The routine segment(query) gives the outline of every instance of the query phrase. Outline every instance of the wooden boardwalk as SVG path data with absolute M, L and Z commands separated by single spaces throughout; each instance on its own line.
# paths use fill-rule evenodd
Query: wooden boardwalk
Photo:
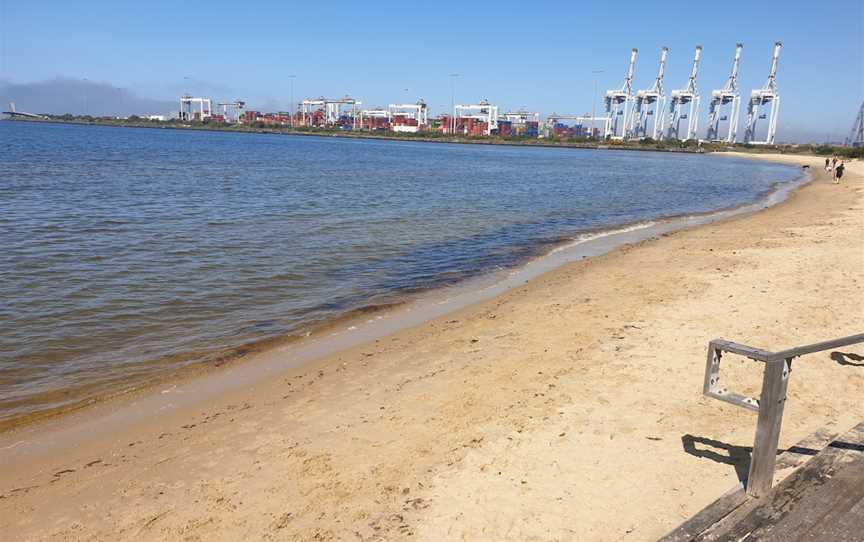
M 748 497 L 742 487 L 732 491 L 683 524 L 661 540 L 665 542 L 704 541 L 809 541 L 864 542 L 864 422 L 832 441 L 762 498 Z

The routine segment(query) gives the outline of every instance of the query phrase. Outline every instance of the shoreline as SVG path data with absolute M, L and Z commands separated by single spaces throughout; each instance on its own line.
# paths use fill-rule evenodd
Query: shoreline
M 745 146 L 737 144 L 713 143 L 704 142 L 697 143 L 680 142 L 678 146 L 670 146 L 664 142 L 571 141 L 542 138 L 509 139 L 492 136 L 452 136 L 406 135 L 395 132 L 377 133 L 373 131 L 347 131 L 327 129 L 311 129 L 301 130 L 293 128 L 284 129 L 244 127 L 236 128 L 232 125 L 207 127 L 203 125 L 191 125 L 158 124 L 111 121 L 92 121 L 52 119 L 5 119 L 10 122 L 86 126 L 100 126 L 112 128 L 133 128 L 200 132 L 205 133 L 258 134 L 331 138 L 361 139 L 426 143 L 446 143 L 464 145 L 490 145 L 599 150 L 616 150 L 653 152 L 668 152 L 690 154 L 707 154 L 731 152 L 758 155 L 772 154 L 785 146 L 770 147 L 755 145 Z M 808 155 L 792 153 L 802 157 Z
M 312 336 L 315 344 L 332 336 L 370 324 L 369 315 L 376 315 L 376 319 L 399 318 L 400 311 L 419 312 L 426 315 L 421 319 L 414 317 L 408 319 L 413 327 L 442 315 L 435 307 L 443 304 L 452 312 L 515 288 L 520 280 L 528 280 L 572 262 L 613 251 L 620 247 L 672 232 L 760 211 L 783 201 L 799 188 L 812 181 L 808 173 L 804 172 L 787 181 L 777 182 L 767 191 L 757 195 L 753 200 L 728 207 L 699 213 L 684 213 L 575 232 L 548 243 L 532 248 L 530 255 L 502 268 L 482 270 L 451 282 L 417 290 L 389 293 L 392 299 L 350 308 L 330 319 L 312 323 L 286 333 L 267 337 L 210 353 L 199 359 L 191 358 L 179 365 L 117 390 L 116 383 L 103 383 L 92 393 L 65 405 L 0 420 L 0 436 L 11 432 L 28 430 L 80 411 L 106 404 L 128 405 L 129 398 L 155 394 L 159 387 L 187 384 L 199 378 L 213 378 L 213 373 L 232 369 L 243 370 L 243 365 L 274 351 L 307 350 Z M 365 334 L 362 340 L 369 341 L 411 326 L 398 326 Z M 315 352 L 335 353 L 335 349 L 324 346 Z M 301 355 L 303 364 L 315 359 Z M 62 389 L 50 393 L 63 394 Z M 749 154 L 737 158 L 749 159 Z
M 860 281 L 862 211 L 861 162 L 855 162 L 843 184 L 831 186 L 816 167 L 813 181 L 770 209 L 649 238 L 541 273 L 512 289 L 369 343 L 360 343 L 302 366 L 271 371 L 268 377 L 198 404 L 163 410 L 159 416 L 118 427 L 65 450 L 28 458 L 0 474 L 0 529 L 29 538 L 187 539 L 192 538 L 399 539 L 411 534 L 420 539 L 656 539 L 732 486 L 742 455 L 737 450 L 752 443 L 752 414 L 700 397 L 705 343 L 718 336 L 766 347 L 782 347 L 861 331 L 864 288 Z M 786 446 L 831 420 L 841 425 L 860 421 L 864 372 L 849 364 L 834 363 L 828 353 L 795 363 L 780 446 Z M 750 363 L 729 359 L 730 377 L 741 377 L 743 389 L 756 383 Z M 5 441 L 0 446 L 5 457 L 27 444 Z
M 15 119 L 14 122 L 85 126 L 99 126 L 113 128 L 149 129 L 209 133 L 247 134 L 374 140 L 465 145 L 492 145 L 526 147 L 596 150 L 621 150 L 651 152 L 668 152 L 690 154 L 706 154 L 713 151 L 706 151 L 698 148 L 649 146 L 638 143 L 632 144 L 613 142 L 596 143 L 559 141 L 539 138 L 510 140 L 491 136 L 445 136 L 401 135 L 395 132 L 380 134 L 370 131 L 347 131 L 320 129 L 299 130 L 292 128 L 283 129 L 267 128 L 237 128 L 217 126 L 213 127 L 190 125 L 153 125 L 132 123 L 69 121 L 57 119 L 39 119 L 27 120 Z M 716 150 L 728 147 L 721 145 Z

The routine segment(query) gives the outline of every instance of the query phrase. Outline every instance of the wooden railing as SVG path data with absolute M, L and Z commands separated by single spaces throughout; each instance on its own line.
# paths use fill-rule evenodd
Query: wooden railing
M 749 496 L 760 497 L 767 493 L 772 486 L 787 387 L 793 359 L 804 355 L 864 342 L 864 333 L 798 347 L 777 352 L 772 352 L 720 339 L 709 342 L 703 392 L 707 396 L 758 412 L 758 420 L 746 489 Z M 723 352 L 734 353 L 765 364 L 760 397 L 756 399 L 730 391 L 720 386 L 720 363 Z

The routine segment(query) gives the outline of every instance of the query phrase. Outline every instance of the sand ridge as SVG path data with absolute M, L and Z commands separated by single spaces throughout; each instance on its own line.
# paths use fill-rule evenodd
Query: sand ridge
M 98 438 L 79 447 L 0 472 L 0 532 L 13 533 L 13 539 L 230 540 L 243 539 L 314 540 L 653 540 L 734 485 L 753 439 L 754 413 L 704 398 L 700 392 L 707 341 L 720 336 L 773 350 L 864 330 L 862 167 L 855 161 L 840 186 L 830 184 L 815 166 L 816 180 L 781 205 L 764 212 L 669 235 L 552 271 L 499 297 L 285 373 L 265 383 Z M 780 445 L 787 446 L 829 422 L 844 430 L 863 418 L 864 348 L 849 348 L 849 356 L 814 355 L 795 362 Z M 724 359 L 724 373 L 747 389 L 759 381 L 754 361 Z M 821 163 L 819 158 L 769 156 L 774 161 Z

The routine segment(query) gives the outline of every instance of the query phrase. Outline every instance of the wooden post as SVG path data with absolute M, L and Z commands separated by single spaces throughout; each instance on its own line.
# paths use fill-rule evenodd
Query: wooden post
M 759 405 L 759 412 L 756 433 L 747 483 L 747 494 L 754 497 L 760 497 L 766 494 L 772 486 L 787 389 L 788 380 L 791 369 L 792 358 L 787 358 L 774 361 L 766 362 Z

